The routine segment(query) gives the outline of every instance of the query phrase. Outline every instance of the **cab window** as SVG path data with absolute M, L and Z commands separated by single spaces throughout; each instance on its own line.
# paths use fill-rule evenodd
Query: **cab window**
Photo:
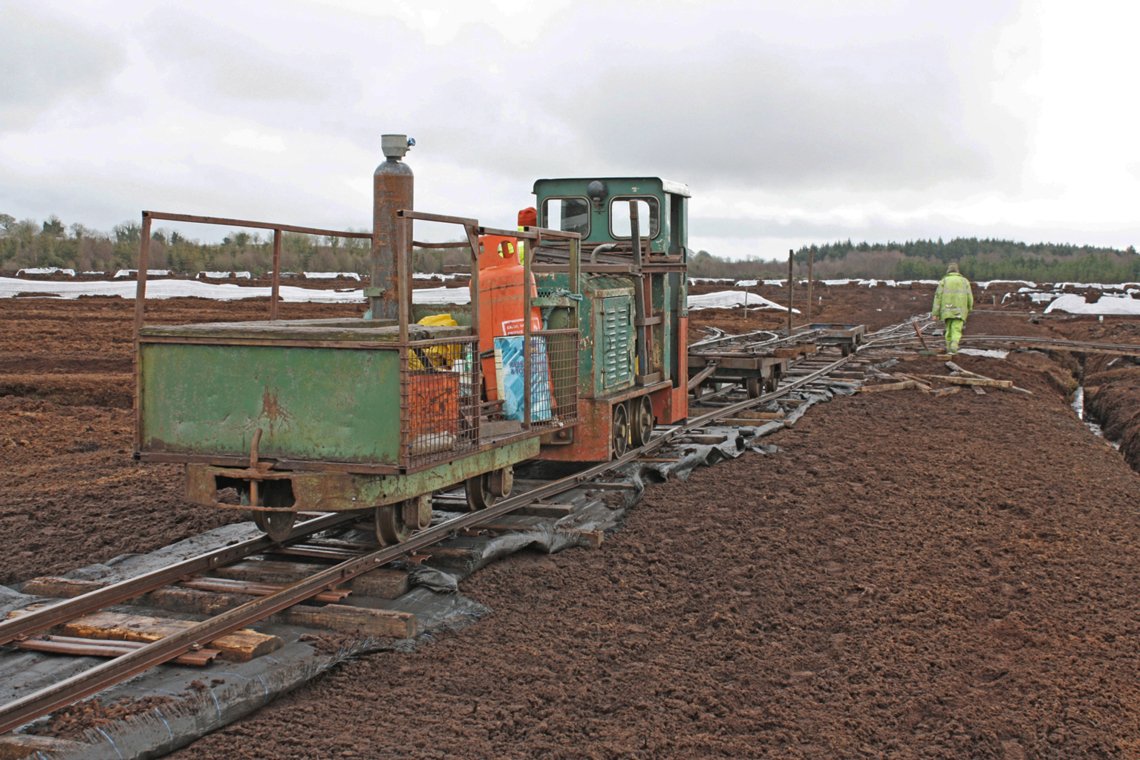
M 658 199 L 654 197 L 626 197 L 615 197 L 610 204 L 610 228 L 611 236 L 615 239 L 630 238 L 632 234 L 630 214 L 631 205 L 636 203 L 638 213 L 639 235 L 643 238 L 656 238 L 659 228 L 659 206 Z
M 588 199 L 581 197 L 557 197 L 544 200 L 543 205 L 543 223 L 545 227 L 562 231 L 580 233 L 584 239 L 589 236 L 590 228 L 590 205 Z

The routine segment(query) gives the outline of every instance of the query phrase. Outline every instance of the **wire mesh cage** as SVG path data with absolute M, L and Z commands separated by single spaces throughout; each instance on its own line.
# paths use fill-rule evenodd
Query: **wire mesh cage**
M 496 397 L 501 400 L 501 416 L 506 420 L 518 421 L 521 427 L 542 428 L 562 427 L 577 421 L 577 330 L 554 330 L 532 332 L 529 365 L 523 352 L 524 335 L 499 336 L 494 339 Z
M 494 375 L 480 379 L 475 338 L 445 339 L 412 342 L 402 351 L 401 394 L 401 464 L 412 469 L 452 459 L 492 442 L 483 438 L 510 437 L 531 430 L 550 430 L 568 426 L 578 422 L 578 333 L 575 329 L 536 331 L 531 335 L 529 359 L 524 352 L 524 335 L 501 336 L 494 339 Z M 482 382 L 497 389 L 497 401 L 485 405 L 482 401 Z
M 573 329 L 543 331 L 531 337 L 535 345 L 531 357 L 540 355 L 537 347 L 540 343 L 547 362 L 549 382 L 544 384 L 535 407 L 544 416 L 532 415 L 535 424 L 547 427 L 560 427 L 575 424 L 578 420 L 578 331 Z
M 479 444 L 479 398 L 476 375 L 477 369 L 473 360 L 474 338 L 412 342 L 401 353 L 401 401 L 400 416 L 402 460 L 405 465 L 420 465 L 432 462 L 449 460 L 460 454 L 477 448 Z

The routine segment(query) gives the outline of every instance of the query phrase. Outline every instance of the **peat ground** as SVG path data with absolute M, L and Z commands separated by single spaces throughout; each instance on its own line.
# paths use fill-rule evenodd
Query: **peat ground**
M 1082 365 L 1073 357 L 1028 353 L 1002 360 L 961 356 L 966 368 L 1029 388 L 1033 396 L 994 391 L 935 399 L 912 391 L 837 399 L 774 438 L 779 454 L 747 456 L 649 491 L 626 525 L 599 549 L 546 556 L 523 554 L 479 572 L 462 589 L 495 611 L 477 625 L 403 655 L 379 654 L 361 659 L 186 750 L 194 757 L 641 755 L 1140 757 L 1140 613 L 1140 479 L 1122 458 L 1075 419 L 1065 397 Z M 0 300 L 0 448 L 5 474 L 0 483 L 1 584 L 162 546 L 234 518 L 182 503 L 179 468 L 131 462 L 132 304 L 118 299 Z M 966 328 L 976 334 L 1035 334 L 1140 344 L 1136 320 L 1079 318 L 1029 320 L 1024 307 L 980 309 Z M 928 289 L 829 288 L 813 319 L 883 326 L 926 309 Z M 1135 439 L 1140 395 L 1136 363 L 1098 356 L 1084 365 L 1089 407 L 1112 413 L 1125 455 Z M 163 320 L 260 318 L 266 303 L 215 304 L 183 299 L 154 305 Z M 779 326 L 783 319 L 768 312 L 693 312 L 694 327 L 713 322 L 729 330 Z M 282 316 L 349 315 L 357 306 L 296 305 Z M 937 359 L 914 357 L 907 372 L 943 373 Z

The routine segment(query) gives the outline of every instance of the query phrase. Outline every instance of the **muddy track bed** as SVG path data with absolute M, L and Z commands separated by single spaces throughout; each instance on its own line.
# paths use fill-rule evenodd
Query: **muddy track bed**
M 621 530 L 598 551 L 512 558 L 472 577 L 463 589 L 495 611 L 479 625 L 409 654 L 362 659 L 189 748 L 186 757 L 347 755 L 454 756 L 752 756 L 1055 757 L 1136 756 L 1140 722 L 1136 620 L 1140 619 L 1140 518 L 1134 501 L 1140 478 L 1072 416 L 1051 382 L 1034 366 L 963 357 L 967 369 L 1013 381 L 1036 395 L 962 393 L 936 400 L 912 390 L 839 399 L 773 440 L 782 451 L 766 456 L 752 454 L 694 474 L 688 482 L 652 488 Z M 935 358 L 907 362 L 910 372 L 941 372 Z

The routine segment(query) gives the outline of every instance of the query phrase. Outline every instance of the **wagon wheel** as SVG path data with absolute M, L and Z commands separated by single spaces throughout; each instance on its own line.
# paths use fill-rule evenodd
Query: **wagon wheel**
M 612 415 L 611 441 L 614 458 L 620 458 L 627 452 L 630 436 L 630 426 L 628 413 L 625 404 L 614 404 Z
M 762 379 L 758 377 L 750 377 L 746 379 L 745 387 L 749 398 L 757 398 L 763 393 Z
M 490 473 L 485 473 L 467 479 L 465 486 L 467 510 L 472 512 L 484 509 L 494 503 L 496 497 L 491 484 Z
M 636 401 L 632 429 L 632 442 L 635 447 L 641 447 L 650 441 L 655 421 L 650 396 L 643 396 Z
M 404 501 L 396 506 L 401 510 L 403 523 L 411 530 L 422 530 L 430 526 L 433 512 L 432 507 L 432 495 L 428 493 Z
M 387 506 L 375 507 L 374 512 L 374 525 L 376 539 L 381 546 L 390 546 L 398 544 L 405 540 L 411 532 L 404 519 L 402 505 L 396 504 Z
M 778 365 L 772 368 L 772 374 L 764 378 L 764 393 L 775 393 L 780 386 L 780 378 L 783 377 L 783 372 Z
M 266 512 L 254 511 L 254 518 L 255 524 L 273 540 L 279 542 L 286 540 L 292 531 L 296 518 L 296 511 L 278 511 Z
M 513 466 L 509 465 L 487 474 L 489 488 L 492 494 L 496 498 L 509 496 L 513 488 Z

